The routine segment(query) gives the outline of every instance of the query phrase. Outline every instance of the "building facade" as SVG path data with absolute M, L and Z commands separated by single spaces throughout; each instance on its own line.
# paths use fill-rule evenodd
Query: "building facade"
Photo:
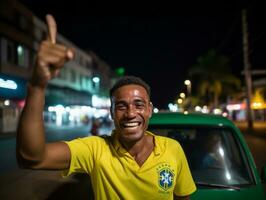
M 38 18 L 28 9 L 23 5 L 15 0 L 2 0 L 0 3 L 0 133 L 11 132 L 16 130 L 19 114 L 24 105 L 25 101 L 27 81 L 30 77 L 32 72 L 37 51 L 42 40 L 46 38 L 47 32 L 46 24 Z M 69 116 L 65 123 L 69 123 L 73 117 L 71 117 L 71 110 L 83 107 L 87 108 L 87 114 L 91 115 L 91 110 L 93 110 L 92 99 L 94 95 L 105 101 L 105 107 L 109 105 L 106 99 L 108 93 L 108 89 L 111 85 L 111 78 L 112 73 L 109 66 L 92 52 L 86 52 L 78 47 L 70 41 L 65 38 L 60 34 L 57 35 L 57 42 L 75 49 L 75 58 L 71 61 L 65 64 L 58 77 L 50 81 L 46 94 L 45 109 L 46 109 L 45 120 L 57 123 L 62 124 L 64 115 Z M 75 114 L 76 122 L 80 122 L 81 114 Z M 64 114 L 56 109 L 64 107 Z

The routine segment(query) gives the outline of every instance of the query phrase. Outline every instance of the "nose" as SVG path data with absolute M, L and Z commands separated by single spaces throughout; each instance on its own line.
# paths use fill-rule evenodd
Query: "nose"
M 126 117 L 129 118 L 134 118 L 136 115 L 136 110 L 134 106 L 132 105 L 130 105 L 127 110 L 126 113 Z

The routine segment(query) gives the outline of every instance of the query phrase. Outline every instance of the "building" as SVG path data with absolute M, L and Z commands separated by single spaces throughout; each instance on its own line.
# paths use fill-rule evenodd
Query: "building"
M 251 102 L 251 107 L 253 114 L 254 120 L 257 121 L 266 121 L 266 79 L 264 78 L 258 78 L 254 80 L 253 81 L 252 85 L 253 91 Z M 246 100 L 246 96 L 245 92 L 243 92 L 238 94 L 235 98 L 229 101 L 226 107 L 229 113 L 229 117 L 234 120 L 237 121 L 245 121 L 246 119 L 246 107 L 247 105 Z
M 0 133 L 10 132 L 15 131 L 20 112 L 24 105 L 26 92 L 26 86 L 33 69 L 35 57 L 41 41 L 46 38 L 47 32 L 46 24 L 38 18 L 27 8 L 16 0 L 1 0 L 0 3 Z M 65 38 L 58 33 L 57 42 L 65 45 L 74 48 L 76 53 L 74 60 L 68 62 L 60 72 L 60 75 L 49 83 L 46 95 L 46 106 L 45 119 L 50 122 L 60 125 L 63 123 L 69 124 L 73 119 L 78 124 L 81 120 L 81 114 L 76 112 L 77 108 L 86 110 L 85 115 L 91 115 L 99 109 L 108 107 L 107 93 L 108 89 L 111 85 L 111 79 L 112 73 L 109 66 L 92 52 L 87 53 Z M 97 96 L 98 99 L 102 100 L 102 105 L 95 109 L 92 104 L 93 96 Z
M 260 121 L 266 121 L 266 79 L 265 77 L 263 78 L 257 78 L 257 79 L 253 81 L 254 93 L 252 100 L 252 107 L 254 110 L 254 116 L 255 120 Z

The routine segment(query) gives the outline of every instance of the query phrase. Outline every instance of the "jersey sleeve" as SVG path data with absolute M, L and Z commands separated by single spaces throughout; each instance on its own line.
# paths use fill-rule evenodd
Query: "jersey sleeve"
M 65 142 L 68 146 L 70 150 L 71 156 L 70 165 L 69 169 L 63 171 L 62 174 L 64 176 L 68 176 L 74 173 L 85 173 L 90 174 L 92 170 L 100 150 L 101 150 L 101 143 L 98 138 L 99 137 L 90 136 L 92 137 L 73 139 L 75 140 Z
M 196 191 L 196 187 L 190 171 L 188 163 L 186 157 L 182 148 L 178 142 L 178 151 L 179 153 L 177 154 L 180 161 L 177 173 L 176 180 L 176 185 L 174 189 L 174 194 L 178 196 L 186 196 L 191 194 Z

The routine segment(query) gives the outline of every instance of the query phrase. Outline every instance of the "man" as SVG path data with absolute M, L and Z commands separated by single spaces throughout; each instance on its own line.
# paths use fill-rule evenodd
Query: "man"
M 156 136 L 147 131 L 149 118 L 151 117 L 153 108 L 150 98 L 150 88 L 145 82 L 136 77 L 125 77 L 118 81 L 110 91 L 111 105 L 111 114 L 115 124 L 115 129 L 110 137 L 101 137 L 93 136 L 66 142 L 45 143 L 43 118 L 42 115 L 44 105 L 45 89 L 49 81 L 58 74 L 65 62 L 73 58 L 74 51 L 56 43 L 56 23 L 51 15 L 47 15 L 48 32 L 49 32 L 47 40 L 42 43 L 39 50 L 36 63 L 32 78 L 28 86 L 28 91 L 25 106 L 20 119 L 17 134 L 17 155 L 20 165 L 26 167 L 34 169 L 59 169 L 64 170 L 64 175 L 68 175 L 75 172 L 88 173 L 91 178 L 95 199 L 173 199 L 174 195 L 179 199 L 189 199 L 189 195 L 194 192 L 196 188 L 191 176 L 187 162 L 183 151 L 180 145 L 175 141 L 168 138 Z

